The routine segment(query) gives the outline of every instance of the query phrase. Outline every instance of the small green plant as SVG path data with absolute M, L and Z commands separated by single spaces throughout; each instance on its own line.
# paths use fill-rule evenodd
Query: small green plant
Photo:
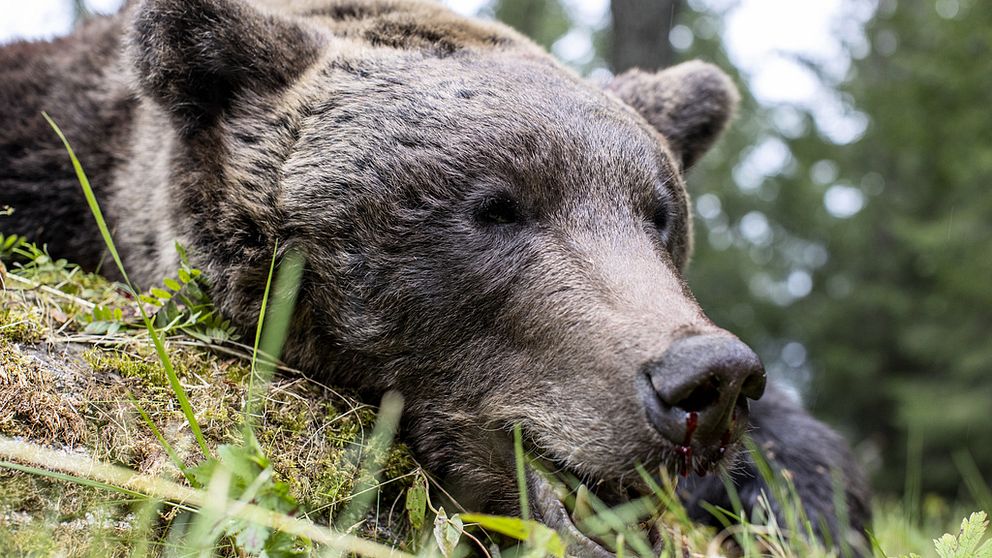
M 6 235 L 0 232 L 0 260 L 9 260 L 13 258 L 17 251 L 25 241 L 22 237 L 14 234 Z
M 140 296 L 141 301 L 159 309 L 155 313 L 155 325 L 165 334 L 175 331 L 180 331 L 207 343 L 216 343 L 235 339 L 239 336 L 228 320 L 223 318 L 206 293 L 209 286 L 201 271 L 191 265 L 186 250 L 177 242 L 175 248 L 180 258 L 180 265 L 175 278 L 167 278 L 163 280 L 164 288 L 154 287 L 146 294 Z
M 975 512 L 961 522 L 960 530 L 956 536 L 948 533 L 933 541 L 935 550 L 940 558 L 992 558 L 992 540 L 987 540 L 982 544 L 989 526 L 989 522 L 985 512 Z M 902 558 L 920 558 L 918 554 L 910 554 Z
M 225 491 L 217 484 L 222 481 L 227 487 L 225 496 L 239 502 L 252 502 L 265 509 L 291 516 L 298 512 L 300 506 L 290 494 L 288 485 L 274 477 L 272 465 L 252 438 L 244 445 L 222 445 L 217 450 L 218 458 L 210 458 L 188 471 L 196 485 L 204 487 L 210 492 L 216 490 Z M 236 517 L 225 517 L 211 520 L 210 515 L 202 514 L 189 531 L 191 540 L 187 541 L 194 548 L 213 548 L 218 539 L 225 537 L 233 539 L 237 547 L 250 556 L 265 556 L 273 558 L 292 558 L 308 556 L 313 546 L 308 539 L 296 536 Z

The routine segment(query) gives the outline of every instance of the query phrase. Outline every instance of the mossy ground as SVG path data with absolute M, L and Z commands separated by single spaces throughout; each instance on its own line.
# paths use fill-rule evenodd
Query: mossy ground
M 181 474 L 137 408 L 145 411 L 187 466 L 194 466 L 203 459 L 147 334 L 128 327 L 112 335 L 85 334 L 85 316 L 93 303 L 126 308 L 135 304 L 111 283 L 67 265 L 60 272 L 0 273 L 0 435 L 80 453 L 141 472 L 181 481 Z M 285 482 L 307 516 L 326 525 L 346 503 L 361 473 L 355 461 L 375 423 L 376 410 L 348 394 L 335 391 L 298 375 L 277 375 L 265 388 L 255 413 L 253 432 L 278 477 Z M 132 549 L 150 541 L 134 539 L 139 504 L 112 492 L 0 468 L 0 546 L 3 556 L 128 556 Z M 210 448 L 242 442 L 250 359 L 223 355 L 205 343 L 186 337 L 167 340 L 170 356 Z M 382 467 L 383 487 L 372 520 L 359 529 L 362 535 L 407 549 L 411 545 L 402 505 L 392 506 L 411 482 L 418 467 L 402 445 L 394 445 Z M 163 528 L 177 516 L 174 508 L 162 508 L 154 522 Z

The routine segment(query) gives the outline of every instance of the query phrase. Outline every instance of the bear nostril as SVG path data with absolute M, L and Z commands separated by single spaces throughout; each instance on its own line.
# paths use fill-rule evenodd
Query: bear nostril
M 740 392 L 741 396 L 753 400 L 757 400 L 761 398 L 764 393 L 766 382 L 766 375 L 763 368 L 759 368 L 751 372 L 742 384 Z
M 710 378 L 692 390 L 688 396 L 672 405 L 688 412 L 696 412 L 704 410 L 717 402 L 720 396 L 720 387 L 718 381 L 714 378 Z

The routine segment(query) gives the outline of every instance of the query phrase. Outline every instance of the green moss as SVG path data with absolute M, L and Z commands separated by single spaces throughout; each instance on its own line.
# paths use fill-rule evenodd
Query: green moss
M 34 343 L 40 341 L 48 330 L 42 310 L 36 307 L 25 307 L 14 303 L 0 308 L 0 337 L 16 343 Z
M 396 443 L 390 449 L 383 467 L 385 477 L 390 479 L 402 477 L 417 469 L 418 465 L 414 460 L 408 447 L 402 443 Z M 403 485 L 408 486 L 412 485 L 413 477 L 411 476 L 404 480 Z
M 119 350 L 107 350 L 100 348 L 92 348 L 83 353 L 82 358 L 97 373 L 113 373 L 130 378 L 138 378 L 151 384 L 164 387 L 169 385 L 164 369 L 159 361 L 147 356 L 142 356 Z
M 188 467 L 203 460 L 149 339 L 130 325 L 115 333 L 81 337 L 90 344 L 72 343 L 54 329 L 77 335 L 86 327 L 84 303 L 43 289 L 0 290 L 0 325 L 17 324 L 0 330 L 0 387 L 10 404 L 0 408 L 0 435 L 20 437 L 50 446 L 84 448 L 94 458 L 181 481 L 179 474 L 133 402 L 138 403 Z M 353 450 L 372 432 L 377 412 L 353 397 L 336 393 L 299 377 L 277 376 L 269 386 L 259 386 L 261 396 L 253 420 L 253 432 L 279 479 L 283 479 L 309 517 L 329 522 L 353 493 L 357 475 Z M 153 520 L 157 535 L 141 534 L 118 528 L 133 506 L 112 493 L 0 469 L 0 549 L 14 549 L 13 556 L 127 556 L 136 540 L 144 540 L 159 550 L 167 520 Z M 250 361 L 213 354 L 209 349 L 170 343 L 167 349 L 211 449 L 241 440 Z M 88 301 L 123 309 L 124 319 L 134 319 L 134 302 L 120 296 L 112 284 L 54 261 L 23 275 Z M 401 445 L 386 454 L 382 482 L 408 474 L 416 466 Z M 103 508 L 119 522 L 105 528 L 82 523 L 90 512 Z M 388 483 L 382 497 L 394 502 L 404 483 Z M 404 533 L 402 505 L 389 522 L 398 533 Z M 404 547 L 401 534 L 390 541 Z
M 10 385 L 24 376 L 31 366 L 30 360 L 17 349 L 12 341 L 0 335 L 0 386 L 6 385 Z

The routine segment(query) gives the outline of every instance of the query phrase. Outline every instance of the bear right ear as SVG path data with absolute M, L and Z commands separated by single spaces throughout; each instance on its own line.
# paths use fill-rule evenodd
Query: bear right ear
M 130 56 L 143 92 L 160 104 L 173 118 L 182 133 L 189 134 L 209 126 L 242 91 L 265 92 L 278 90 L 291 84 L 305 69 L 316 61 L 320 53 L 320 38 L 297 24 L 265 13 L 239 0 L 144 0 L 137 6 L 128 40 Z
M 725 129 L 735 110 L 740 98 L 738 91 L 728 75 L 715 66 L 697 61 L 690 61 L 666 69 L 655 74 L 634 69 L 617 76 L 605 87 L 637 112 L 666 138 L 676 157 L 680 158 L 683 171 L 689 169 L 709 148 Z

